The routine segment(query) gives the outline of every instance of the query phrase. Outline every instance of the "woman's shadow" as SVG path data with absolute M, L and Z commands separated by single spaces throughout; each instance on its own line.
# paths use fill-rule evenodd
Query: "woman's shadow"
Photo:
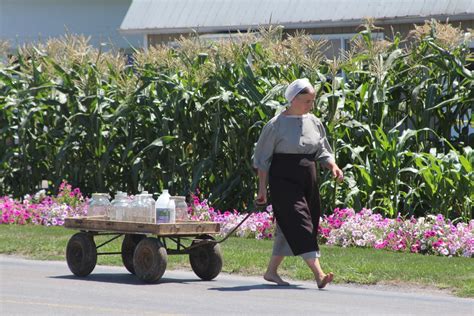
M 128 273 L 95 273 L 84 277 L 79 277 L 72 275 L 65 275 L 49 276 L 49 278 L 58 279 L 64 279 L 89 282 L 98 282 L 122 284 L 135 285 L 154 285 L 168 283 L 177 283 L 184 284 L 204 282 L 210 282 L 208 281 L 204 281 L 198 278 L 192 278 L 184 279 L 180 278 L 164 277 L 160 279 L 157 283 L 146 283 L 137 278 L 135 275 Z M 207 290 L 226 292 L 236 292 L 256 290 L 286 290 L 290 289 L 295 290 L 305 290 L 310 288 L 297 284 L 292 284 L 285 286 L 280 286 L 273 284 L 250 284 L 248 285 L 243 285 L 228 287 L 230 286 L 211 287 Z
M 250 290 L 285 290 L 289 289 L 296 290 L 302 290 L 309 289 L 297 284 L 296 285 L 292 285 L 282 286 L 270 284 L 255 284 L 253 285 L 243 285 L 231 287 L 219 287 L 209 288 L 209 290 L 227 292 L 252 291 Z

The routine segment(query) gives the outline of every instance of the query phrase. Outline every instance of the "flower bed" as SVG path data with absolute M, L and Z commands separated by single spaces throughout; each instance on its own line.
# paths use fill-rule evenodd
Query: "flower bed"
M 455 256 L 474 257 L 474 219 L 467 223 L 461 222 L 455 223 L 445 218 L 441 215 L 405 219 L 399 216 L 395 219 L 384 218 L 379 214 L 374 214 L 370 209 L 364 209 L 357 213 L 351 209 L 335 209 L 332 215 L 324 217 L 320 225 L 320 236 L 329 245 L 338 245 L 344 247 L 354 246 L 417 253 L 424 253 L 448 256 Z
M 440 215 L 405 219 L 400 216 L 395 219 L 386 218 L 367 209 L 362 209 L 359 213 L 349 208 L 342 209 L 336 208 L 332 215 L 321 217 L 319 230 L 321 243 L 346 247 L 362 247 L 447 256 L 455 256 L 474 257 L 474 219 L 468 223 L 451 221 Z M 83 197 L 79 189 L 74 189 L 64 181 L 60 187 L 59 194 L 55 197 L 47 196 L 43 190 L 32 196 L 27 196 L 21 201 L 15 200 L 9 197 L 0 197 L 0 224 L 34 224 L 50 226 L 63 225 L 65 217 L 71 217 L 87 215 L 87 199 Z M 221 230 L 220 235 L 224 236 L 243 220 L 246 215 L 240 214 L 237 210 L 222 212 L 211 207 L 206 199 L 200 200 L 197 196 L 193 196 L 193 201 L 189 209 L 190 220 L 213 221 L 221 223 Z M 236 231 L 236 235 L 240 237 L 262 239 L 271 239 L 273 234 L 274 226 L 272 207 L 268 206 L 265 211 L 253 213 L 241 227 Z
M 24 197 L 23 201 L 19 201 L 7 196 L 0 198 L 0 224 L 35 224 L 49 226 L 63 226 L 65 217 L 74 217 L 87 215 L 87 203 L 88 199 L 83 197 L 82 194 L 78 188 L 73 189 L 67 182 L 63 182 L 60 186 L 58 195 L 55 197 L 48 196 L 45 190 L 41 190 L 33 196 L 28 195 Z
M 221 223 L 221 230 L 220 235 L 225 236 L 236 226 L 243 220 L 246 214 L 241 214 L 236 210 L 223 212 L 216 210 L 208 204 L 207 200 L 200 201 L 197 196 L 193 196 L 193 204 L 189 208 L 188 212 L 191 220 L 208 221 L 213 221 Z M 239 228 L 236 232 L 237 236 L 241 237 L 261 239 L 271 239 L 272 237 L 274 227 L 272 209 L 270 205 L 264 212 L 253 213 Z
M 447 256 L 455 256 L 474 257 L 474 219 L 468 223 L 460 222 L 456 224 L 440 215 L 406 219 L 399 216 L 395 219 L 384 218 L 381 214 L 374 214 L 370 209 L 363 209 L 357 213 L 352 209 L 348 208 L 342 209 L 336 208 L 332 215 L 321 217 L 319 229 L 320 243 L 345 247 L 363 247 L 428 254 L 433 254 Z M 201 201 L 195 196 L 193 205 L 190 209 L 191 218 L 195 220 L 209 220 L 223 223 L 220 235 L 225 235 L 243 219 L 245 215 L 240 214 L 236 211 L 223 213 L 215 210 L 207 204 L 207 200 Z M 265 212 L 252 214 L 247 221 L 236 232 L 237 236 L 261 239 L 271 239 L 274 226 L 272 209 L 270 205 Z

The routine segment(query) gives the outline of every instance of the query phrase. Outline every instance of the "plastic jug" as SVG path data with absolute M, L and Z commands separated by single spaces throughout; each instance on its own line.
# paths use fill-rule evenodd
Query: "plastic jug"
M 154 199 L 153 198 L 152 194 L 147 193 L 143 193 L 143 194 L 145 197 L 146 203 L 148 207 L 146 214 L 147 219 L 146 222 L 155 223 L 156 223 L 156 214 L 155 205 L 156 203 Z
M 173 196 L 175 197 L 171 197 L 175 202 L 176 221 L 184 221 L 188 220 L 188 207 L 184 196 Z
M 147 196 L 144 194 L 137 194 L 132 202 L 132 206 L 133 212 L 130 219 L 131 221 L 136 222 L 146 223 L 149 222 L 148 209 L 149 211 L 149 205 L 147 201 Z
M 111 205 L 109 199 L 109 195 L 106 193 L 93 193 L 92 196 L 91 200 L 89 201 L 88 212 L 88 216 L 108 216 L 109 214 Z
M 176 221 L 176 206 L 175 201 L 173 197 L 170 197 L 168 205 L 169 221 L 167 222 L 171 223 L 175 223 Z
M 128 203 L 127 194 L 123 192 L 119 191 L 115 194 L 115 198 L 111 203 L 111 208 L 110 219 L 113 220 L 121 221 L 125 220 L 126 215 L 128 207 Z
M 168 223 L 170 220 L 170 216 L 169 212 L 168 205 L 170 199 L 170 195 L 167 189 L 166 188 L 163 192 L 158 198 L 155 204 L 156 218 L 156 223 Z

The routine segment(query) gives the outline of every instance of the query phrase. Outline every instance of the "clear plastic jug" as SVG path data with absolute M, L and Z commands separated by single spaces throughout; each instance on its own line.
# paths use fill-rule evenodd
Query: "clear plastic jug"
M 155 223 L 156 221 L 155 201 L 153 198 L 153 195 L 148 193 L 143 193 L 147 206 L 146 216 L 147 218 L 146 222 L 151 223 Z
M 170 197 L 168 205 L 169 221 L 167 222 L 171 223 L 175 223 L 176 221 L 176 214 L 175 201 L 173 197 Z
M 120 191 L 115 195 L 115 199 L 111 202 L 111 206 L 110 219 L 113 220 L 122 221 L 126 220 L 126 217 L 129 212 L 129 201 L 126 193 Z
M 88 216 L 109 216 L 109 212 L 110 210 L 111 204 L 109 200 L 109 195 L 106 193 L 93 193 L 90 202 L 89 200 L 88 212 Z
M 170 197 L 175 200 L 175 205 L 176 221 L 187 221 L 188 219 L 188 206 L 187 204 L 184 196 L 173 196 L 175 197 Z
M 135 196 L 135 198 L 132 203 L 131 221 L 136 222 L 146 223 L 149 222 L 149 218 L 148 214 L 149 208 L 149 203 L 147 200 L 147 196 L 143 194 L 140 194 Z

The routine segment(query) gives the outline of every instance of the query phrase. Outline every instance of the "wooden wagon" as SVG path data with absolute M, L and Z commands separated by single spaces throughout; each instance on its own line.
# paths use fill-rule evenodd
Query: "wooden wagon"
M 98 255 L 121 255 L 125 268 L 140 279 L 148 283 L 157 283 L 165 272 L 167 264 L 167 256 L 184 254 L 189 256 L 191 266 L 196 275 L 204 280 L 213 280 L 222 270 L 222 256 L 219 245 L 212 236 L 220 231 L 220 224 L 213 222 L 198 222 L 194 221 L 158 224 L 112 221 L 104 217 L 82 217 L 78 218 L 66 218 L 64 227 L 81 231 L 71 237 L 67 245 L 66 256 L 68 266 L 72 273 L 77 276 L 84 277 L 90 274 L 95 267 Z M 120 252 L 98 252 L 99 248 L 124 235 Z M 93 237 L 107 235 L 111 238 L 97 246 Z

